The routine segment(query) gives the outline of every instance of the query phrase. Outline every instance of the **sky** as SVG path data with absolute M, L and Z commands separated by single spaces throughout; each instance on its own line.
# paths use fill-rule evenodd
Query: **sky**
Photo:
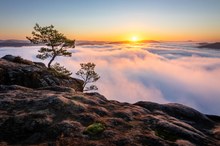
M 26 36 L 30 36 L 34 25 L 38 22 L 41 26 L 45 26 L 53 24 L 57 29 L 71 39 L 82 40 L 113 41 L 128 40 L 135 36 L 140 40 L 153 40 L 176 41 L 184 41 L 188 40 L 201 41 L 220 41 L 220 0 L 0 0 L 0 39 L 25 39 Z

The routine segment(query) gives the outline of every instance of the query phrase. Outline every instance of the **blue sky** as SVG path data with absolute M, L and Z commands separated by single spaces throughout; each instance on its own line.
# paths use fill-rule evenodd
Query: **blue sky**
M 1 20 L 0 33 L 0 39 L 14 38 L 17 39 L 24 39 L 26 35 L 29 35 L 33 28 L 36 22 L 43 26 L 52 24 L 59 30 L 71 38 L 95 40 L 112 40 L 125 39 L 133 35 L 136 35 L 144 39 L 154 39 L 169 40 L 176 39 L 217 40 L 220 35 L 220 1 L 218 0 L 107 0 L 34 0 L 0 0 L 0 16 Z

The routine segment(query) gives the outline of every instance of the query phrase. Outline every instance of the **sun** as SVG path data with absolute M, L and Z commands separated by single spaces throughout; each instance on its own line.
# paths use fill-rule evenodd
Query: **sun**
M 136 36 L 132 36 L 131 39 L 132 42 L 137 42 L 138 41 L 138 37 Z

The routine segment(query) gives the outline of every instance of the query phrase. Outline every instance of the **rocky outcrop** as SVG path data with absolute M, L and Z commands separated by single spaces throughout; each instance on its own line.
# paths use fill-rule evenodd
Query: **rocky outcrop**
M 58 145 L 91 145 L 125 146 L 129 145 L 136 146 L 147 145 L 151 146 L 176 145 L 198 145 L 202 146 L 209 145 L 219 145 L 220 137 L 219 126 L 220 122 L 209 117 L 191 108 L 178 104 L 160 104 L 148 102 L 139 102 L 134 104 L 122 103 L 115 101 L 109 101 L 103 96 L 97 93 L 89 93 L 85 94 L 80 92 L 75 92 L 72 88 L 57 86 L 38 89 L 33 89 L 15 85 L 0 85 L 0 141 L 2 145 L 15 144 L 22 144 L 27 145 L 32 144 L 47 145 L 45 144 Z M 215 115 L 214 119 L 220 118 Z
M 177 146 L 192 146 L 196 145 L 203 146 L 209 146 L 220 145 L 220 117 L 213 115 L 205 115 L 189 107 L 177 103 L 161 104 L 140 101 L 134 104 L 124 103 L 108 100 L 102 95 L 98 93 L 89 93 L 75 92 L 81 90 L 82 81 L 77 79 L 64 77 L 47 69 L 43 63 L 34 62 L 10 55 L 0 58 L 0 145 L 57 145 L 66 146 L 70 145 L 77 146 L 131 146 L 166 146 L 170 145 Z
M 53 70 L 48 69 L 43 63 L 29 61 L 17 56 L 7 55 L 0 59 L 0 76 L 1 76 L 0 80 L 0 84 L 7 85 L 19 85 L 31 88 L 38 88 L 50 86 L 61 86 L 70 87 L 78 91 L 83 91 L 82 87 L 83 81 L 78 79 L 63 76 Z

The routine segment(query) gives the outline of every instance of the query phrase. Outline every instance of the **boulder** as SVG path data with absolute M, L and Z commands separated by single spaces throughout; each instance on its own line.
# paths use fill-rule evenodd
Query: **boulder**
M 159 113 L 161 112 L 170 116 L 178 119 L 185 122 L 189 122 L 187 123 L 196 127 L 213 127 L 214 125 L 212 120 L 205 115 L 201 113 L 196 110 L 191 108 L 177 103 L 161 104 L 149 102 L 145 102 L 141 101 L 134 104 L 143 107 L 152 112 Z

